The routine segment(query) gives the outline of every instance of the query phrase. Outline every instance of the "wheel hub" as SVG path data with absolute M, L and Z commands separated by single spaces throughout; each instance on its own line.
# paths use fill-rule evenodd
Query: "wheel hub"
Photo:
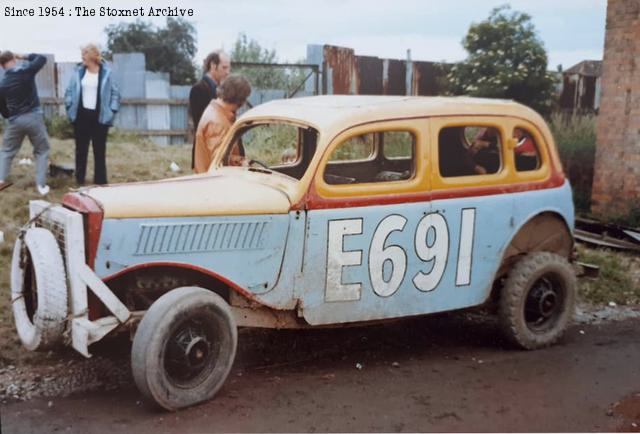
M 204 371 L 209 363 L 212 356 L 212 346 L 206 333 L 199 328 L 189 325 L 179 329 L 172 337 L 167 344 L 167 352 L 165 358 L 165 365 L 168 375 L 179 382 L 189 381 L 194 379 Z
M 560 311 L 562 306 L 561 294 L 549 279 L 545 278 L 540 278 L 534 285 L 527 296 L 525 304 L 525 317 L 529 326 L 538 327 L 543 327 L 555 319 Z
M 198 337 L 193 338 L 186 348 L 185 355 L 187 361 L 192 368 L 201 368 L 209 354 L 209 346 L 207 342 L 204 338 L 198 336 Z

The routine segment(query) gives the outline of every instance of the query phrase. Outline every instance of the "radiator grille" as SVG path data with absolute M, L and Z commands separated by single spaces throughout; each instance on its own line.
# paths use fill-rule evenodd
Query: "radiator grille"
M 43 228 L 49 230 L 54 236 L 60 249 L 63 258 L 67 257 L 66 256 L 66 245 L 65 230 L 64 223 L 55 221 L 55 220 L 42 216 L 35 220 L 35 226 Z
M 253 222 L 220 223 L 158 224 L 141 225 L 135 255 L 151 255 L 181 253 L 189 253 L 236 250 L 253 250 L 262 248 L 263 236 L 268 222 L 264 221 L 257 221 Z

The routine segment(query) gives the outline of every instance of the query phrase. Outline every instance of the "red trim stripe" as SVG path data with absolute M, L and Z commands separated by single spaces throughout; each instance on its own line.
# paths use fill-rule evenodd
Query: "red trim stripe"
M 541 182 L 527 182 L 502 185 L 471 187 L 453 187 L 445 189 L 414 193 L 405 193 L 390 195 L 375 195 L 363 197 L 325 198 L 319 195 L 315 186 L 315 182 L 311 184 L 307 194 L 303 199 L 304 208 L 309 210 L 320 209 L 329 209 L 398 204 L 404 203 L 427 202 L 436 200 L 495 195 L 554 188 L 562 186 L 566 180 L 562 172 L 555 172 L 550 178 Z M 294 209 L 301 207 L 297 205 Z

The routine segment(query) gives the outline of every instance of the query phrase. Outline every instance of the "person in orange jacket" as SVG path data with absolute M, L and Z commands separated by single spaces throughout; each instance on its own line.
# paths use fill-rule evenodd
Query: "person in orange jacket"
M 241 75 L 229 75 L 218 88 L 218 97 L 209 103 L 200 120 L 196 133 L 194 168 L 195 173 L 204 173 L 208 171 L 209 167 L 221 145 L 223 139 L 235 120 L 237 110 L 244 105 L 251 92 L 251 87 L 249 81 Z M 239 149 L 234 149 L 236 156 L 240 153 Z

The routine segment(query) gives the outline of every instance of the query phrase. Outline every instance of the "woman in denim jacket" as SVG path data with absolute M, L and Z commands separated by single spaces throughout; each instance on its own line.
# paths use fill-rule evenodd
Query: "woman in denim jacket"
M 94 158 L 94 184 L 107 184 L 106 155 L 106 143 L 108 130 L 120 105 L 120 95 L 111 70 L 108 65 L 103 59 L 97 46 L 92 43 L 82 48 L 82 63 L 78 65 L 65 92 L 65 104 L 68 118 L 73 123 L 76 146 L 76 179 L 79 185 L 83 185 L 85 181 L 88 151 L 90 142 L 92 143 Z

